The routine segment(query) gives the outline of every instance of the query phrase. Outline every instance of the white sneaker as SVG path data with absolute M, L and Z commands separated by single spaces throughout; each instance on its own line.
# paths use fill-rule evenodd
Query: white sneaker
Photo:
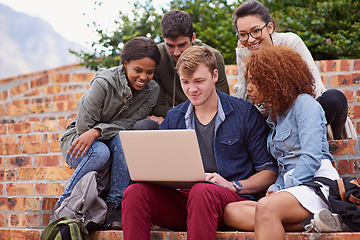
M 334 214 L 329 211 L 329 210 L 324 208 L 320 210 L 314 214 L 314 219 L 312 219 L 310 224 L 308 225 L 312 225 L 313 229 L 318 232 L 335 232 L 348 231 L 349 229 L 343 222 L 338 214 Z

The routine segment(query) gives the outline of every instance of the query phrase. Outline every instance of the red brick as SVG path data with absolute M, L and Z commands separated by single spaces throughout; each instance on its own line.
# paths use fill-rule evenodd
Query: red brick
M 18 95 L 27 91 L 28 89 L 29 91 L 29 87 L 28 83 L 25 83 L 21 84 L 17 86 L 10 89 L 10 96 L 12 97 Z
M 4 184 L 1 184 L 0 182 L 0 196 L 4 196 Z
M 27 143 L 23 143 L 23 153 L 29 154 L 42 153 L 48 153 L 49 149 L 49 143 L 47 142 L 25 142 Z
M 352 75 L 351 73 L 352 84 L 356 85 L 360 84 L 360 73 L 353 73 Z
M 24 94 L 25 97 L 29 97 L 38 96 L 40 95 L 40 93 L 39 89 L 34 89 L 34 90 L 27 92 L 29 93 Z
M 0 93 L 0 101 L 2 101 L 6 100 L 6 99 L 8 96 L 8 91 L 4 91 Z
M 0 168 L 3 168 L 4 167 L 4 163 L 5 163 L 4 157 L 0 157 Z M 1 194 L 0 193 L 0 195 L 1 195 Z
M 324 61 L 323 62 L 323 72 L 331 72 L 335 71 L 335 64 L 334 60 L 326 60 Z
M 65 188 L 58 183 L 35 183 L 35 194 L 38 195 L 57 195 L 59 196 L 63 193 L 64 189 Z
M 77 101 L 73 100 L 75 101 L 66 101 L 54 102 L 54 111 L 56 112 L 60 112 L 73 111 L 77 109 Z
M 62 85 L 53 85 L 51 86 L 44 86 L 42 89 L 43 94 L 59 94 L 57 93 L 61 92 L 62 88 Z
M 75 169 L 73 168 L 69 169 L 71 168 L 67 166 L 59 166 L 55 167 L 47 167 L 46 170 L 46 179 L 49 180 L 68 180 L 71 176 Z
M 230 94 L 230 95 L 234 95 L 235 93 L 234 86 L 237 82 L 237 78 L 231 78 L 229 79 L 228 79 Z
M 62 74 L 51 74 L 50 78 L 50 82 L 53 83 L 65 83 L 70 82 L 70 74 L 68 73 L 64 73 Z
M 33 88 L 45 85 L 49 83 L 48 77 L 49 79 L 48 75 L 46 75 L 35 79 L 30 82 L 31 89 L 32 88 Z
M 43 168 L 18 168 L 17 171 L 17 180 L 40 180 L 45 179 L 45 169 Z
M 77 93 L 76 92 L 75 97 L 76 100 L 80 100 L 80 99 L 83 95 L 85 93 Z
M 336 60 L 338 64 L 339 61 L 340 65 L 339 63 L 340 67 L 339 65 L 340 69 L 337 71 L 350 71 L 351 61 L 352 60 L 346 59 L 342 59 L 340 60 Z
M 360 70 L 360 59 L 355 59 L 353 60 L 354 62 L 353 70 L 356 71 Z
M 0 238 L 2 240 L 25 240 L 23 239 L 30 240 L 40 240 L 41 230 L 37 229 L 18 229 L 20 230 L 14 229 L 0 229 L 0 236 L 4 237 L 5 238 Z
M 330 77 L 330 81 L 331 87 L 352 86 L 352 75 L 350 74 L 340 74 L 338 75 L 334 75 Z
M 0 118 L 6 117 L 5 116 L 5 109 L 4 105 L 0 105 Z
M 74 95 L 72 94 L 64 94 L 60 95 L 55 95 L 53 98 L 53 100 L 54 102 L 59 101 L 73 101 L 74 99 Z
M 337 169 L 340 175 L 347 174 L 353 174 L 360 173 L 360 160 L 358 159 L 343 159 L 338 161 L 338 165 Z
M 356 139 L 349 139 L 345 140 L 339 140 L 329 141 L 329 148 L 333 150 L 332 154 L 335 155 L 354 154 L 356 153 L 356 145 L 357 147 Z
M 6 227 L 23 228 L 34 228 L 39 226 L 40 224 L 39 214 L 18 214 L 16 215 L 10 214 L 7 216 L 7 220 L 8 226 Z
M 43 136 L 43 140 L 45 141 L 49 141 L 49 142 L 53 141 L 57 141 L 61 139 L 60 138 L 62 134 L 63 133 L 47 133 L 49 134 L 44 134 Z M 62 130 L 64 129 L 59 129 Z
M 70 123 L 71 121 L 72 123 L 72 119 L 61 119 L 63 120 L 59 120 L 59 130 L 65 130 L 66 128 Z
M 7 125 L 3 124 L 1 124 L 0 127 L 0 135 L 5 135 L 7 132 Z
M 323 75 L 322 74 L 321 79 L 325 87 L 327 86 L 328 82 L 327 82 L 329 77 L 327 75 Z
M 31 102 L 30 101 L 29 99 L 18 99 L 20 100 L 16 100 L 12 101 L 12 104 L 15 105 L 27 105 Z
M 360 90 L 357 90 L 356 93 L 356 102 L 360 102 Z
M 73 82 L 83 82 L 90 83 L 90 82 L 93 78 L 94 77 L 94 73 L 74 73 L 72 76 Z
M 352 111 L 353 117 L 351 118 L 360 118 L 360 105 L 353 105 L 349 107 L 349 110 Z
M 21 145 L 20 143 L 9 143 L 5 144 L 1 144 L 0 147 L 0 153 L 1 155 L 1 150 L 2 150 L 2 155 L 14 155 L 19 154 L 21 153 L 20 149 Z M 1 149 L 1 148 L 2 145 L 5 148 Z
M 0 211 L 4 211 L 7 210 L 8 206 L 6 205 L 8 205 L 7 198 L 5 197 L 0 197 Z
M 51 112 L 51 104 L 49 103 L 41 103 L 39 104 L 31 104 L 29 107 L 29 112 L 32 114 L 44 113 Z
M 35 104 L 48 103 L 52 102 L 52 97 L 41 97 L 32 99 L 31 100 L 30 104 Z
M 58 153 L 62 152 L 60 150 L 60 141 L 51 141 L 50 144 L 50 152 L 54 153 Z
M 226 75 L 228 76 L 232 75 L 233 76 L 237 76 L 238 74 L 238 70 L 237 65 L 226 65 L 225 67 Z
M 31 124 L 28 122 L 23 122 L 25 123 L 20 123 L 8 124 L 8 130 L 10 134 L 20 134 L 27 133 L 31 132 Z
M 43 213 L 42 215 L 43 221 L 43 225 L 47 226 L 49 223 L 50 214 L 48 213 Z
M 0 169 L 0 180 L 3 181 L 14 181 L 15 179 L 15 169 Z
M 32 158 L 28 156 L 17 156 L 15 157 L 7 157 L 7 167 L 11 168 L 24 167 L 30 167 L 32 164 L 31 159 L 32 161 Z
M 42 132 L 57 131 L 58 129 L 58 121 L 56 120 L 52 120 L 48 121 L 43 121 L 33 122 L 33 131 L 36 132 Z
M 75 84 L 71 85 L 67 86 L 68 85 L 63 86 L 63 91 L 66 92 L 71 91 L 69 92 L 77 91 L 81 91 L 85 92 L 85 89 L 86 91 L 88 85 L 86 86 L 85 86 L 82 84 Z
M 39 198 L 29 197 L 9 197 L 11 198 L 7 198 L 7 209 L 10 211 L 40 211 L 40 203 L 41 203 Z
M 54 207 L 56 202 L 58 199 L 59 198 L 49 197 L 43 197 L 42 206 L 42 210 L 45 211 L 53 210 Z
M 42 135 L 38 134 L 27 134 L 25 135 L 19 135 L 18 138 L 18 142 L 22 143 L 25 142 L 36 142 L 41 141 L 41 139 Z M 33 132 L 35 132 L 34 129 Z
M 7 106 L 6 115 L 9 116 L 17 116 L 24 115 L 28 114 L 28 108 L 25 104 L 25 106 L 20 106 L 12 105 L 8 107 Z
M 32 195 L 33 193 L 33 183 L 19 183 L 15 184 L 11 183 L 7 183 L 9 184 L 6 184 L 6 190 L 7 196 L 11 196 L 22 195 L 22 196 L 27 195 Z
M 46 167 L 49 166 L 59 166 L 60 164 L 61 156 L 59 155 L 46 155 L 44 156 L 34 156 L 34 166 Z
M 0 136 L 0 144 L 11 143 L 15 143 L 17 139 L 15 136 Z
M 343 92 L 346 97 L 348 101 L 349 102 L 353 102 L 354 100 L 354 92 L 351 90 L 344 90 Z
M 0 214 L 0 227 L 5 227 L 5 214 Z M 5 236 L 3 236 L 4 238 L 2 239 L 6 239 Z M 8 239 L 10 239 L 9 237 Z

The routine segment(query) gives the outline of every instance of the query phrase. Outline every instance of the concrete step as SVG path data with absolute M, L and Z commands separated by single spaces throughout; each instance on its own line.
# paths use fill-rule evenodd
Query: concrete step
M 306 233 L 290 232 L 286 234 L 286 240 L 354 240 L 360 240 L 360 233 L 341 232 L 333 233 Z M 42 230 L 36 229 L 0 229 L 0 240 L 24 240 L 22 239 L 31 240 L 39 240 L 41 235 Z M 254 240 L 254 232 L 246 232 L 230 231 L 228 232 L 218 232 L 215 240 Z M 150 239 L 153 240 L 186 240 L 186 232 L 157 231 L 152 231 Z M 90 233 L 90 240 L 122 240 L 123 238 L 122 231 L 98 231 Z

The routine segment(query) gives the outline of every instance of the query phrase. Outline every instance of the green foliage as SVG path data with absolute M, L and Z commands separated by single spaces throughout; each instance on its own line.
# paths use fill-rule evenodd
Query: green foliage
M 157 13 L 155 8 L 152 4 L 152 0 L 146 0 L 144 3 L 136 2 L 130 16 L 120 11 L 118 18 L 114 21 L 116 25 L 116 29 L 110 33 L 102 30 L 94 21 L 90 27 L 94 28 L 99 37 L 98 41 L 92 43 L 93 53 L 70 51 L 80 58 L 82 63 L 93 70 L 103 67 L 109 68 L 120 64 L 120 52 L 125 42 L 136 36 L 145 36 L 151 38 L 157 43 L 161 41 L 161 28 L 160 24 L 162 15 L 169 10 L 163 7 L 161 9 L 161 13 Z M 235 64 L 235 49 L 237 42 L 233 25 L 232 15 L 239 3 L 237 2 L 227 5 L 226 0 L 218 0 L 214 1 L 208 0 L 175 0 L 170 3 L 170 9 L 179 9 L 187 12 L 192 16 L 194 24 L 194 30 L 198 38 L 207 44 L 219 50 L 223 55 L 226 64 Z
M 235 48 L 237 44 L 237 39 L 235 36 L 235 32 L 232 15 L 237 7 L 240 5 L 239 1 L 235 1 L 231 4 L 227 4 L 226 0 L 175 0 L 170 3 L 171 9 L 179 9 L 188 12 L 192 17 L 194 24 L 194 30 L 198 38 L 210 46 L 215 48 L 221 52 L 226 64 L 236 64 L 235 55 Z
M 186 11 L 192 16 L 194 24 L 194 30 L 200 40 L 217 49 L 222 53 L 226 64 L 235 64 L 235 48 L 237 44 L 232 15 L 235 10 L 244 0 L 229 1 L 225 0 L 172 0 L 167 8 L 163 6 L 158 14 L 151 0 L 136 2 L 130 14 L 119 12 L 119 17 L 114 21 L 116 29 L 108 33 L 94 22 L 89 27 L 94 28 L 99 37 L 98 41 L 91 43 L 94 53 L 78 52 L 71 51 L 80 58 L 83 64 L 96 71 L 100 67 L 112 67 L 120 64 L 120 52 L 125 42 L 136 36 L 146 36 L 153 39 L 157 43 L 161 41 L 161 33 L 160 24 L 162 15 L 170 9 L 178 9 Z M 290 31 L 299 35 L 303 40 L 316 60 L 350 58 L 360 58 L 360 0 L 263 0 L 262 2 L 270 9 L 272 17 L 276 20 L 277 31 Z M 100 6 L 101 3 L 94 2 Z
M 152 5 L 152 0 L 147 0 L 141 4 L 138 2 L 134 3 L 134 7 L 131 18 L 127 13 L 119 12 L 118 19 L 114 20 L 116 26 L 114 31 L 107 32 L 102 29 L 94 22 L 89 26 L 94 28 L 99 37 L 98 41 L 92 43 L 93 53 L 89 53 L 82 51 L 80 52 L 70 51 L 80 58 L 82 63 L 92 70 L 96 70 L 102 67 L 108 68 L 119 65 L 121 61 L 120 56 L 121 49 L 126 42 L 131 39 L 138 36 L 145 36 L 151 38 L 156 42 L 160 42 L 160 23 L 162 15 L 156 13 L 156 9 Z
M 289 31 L 298 34 L 303 40 L 316 60 L 354 58 L 359 58 L 360 54 L 360 0 L 286 0 L 276 1 L 266 0 L 265 5 L 269 7 L 276 22 L 278 28 L 282 31 Z

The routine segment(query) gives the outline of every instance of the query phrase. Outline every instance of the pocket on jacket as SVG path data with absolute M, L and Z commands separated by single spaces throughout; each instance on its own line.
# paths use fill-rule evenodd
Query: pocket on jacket
M 294 133 L 292 133 L 291 129 L 281 130 L 283 131 L 276 133 L 276 134 L 273 140 L 275 145 L 276 150 L 279 151 L 284 152 L 290 155 L 293 154 L 293 148 L 295 144 L 297 137 Z
M 240 136 L 226 136 L 220 139 L 220 141 L 221 146 L 220 147 L 222 156 L 228 159 L 238 158 L 238 154 L 240 150 L 241 152 L 244 146 L 244 144 L 242 144 L 242 139 L 241 141 Z

